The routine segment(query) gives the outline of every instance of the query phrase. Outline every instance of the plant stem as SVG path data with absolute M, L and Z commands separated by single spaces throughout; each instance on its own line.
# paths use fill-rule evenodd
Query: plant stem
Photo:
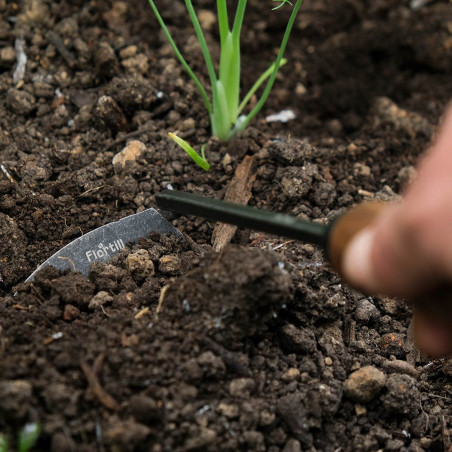
M 275 63 L 273 63 L 258 79 L 253 85 L 246 95 L 243 99 L 238 109 L 238 115 L 243 110 L 250 100 L 252 96 L 255 92 L 268 77 L 272 74 L 274 69 Z M 280 64 L 280 68 L 281 67 L 287 63 L 287 60 L 283 57 Z
M 247 0 L 239 0 L 235 16 L 232 30 L 229 29 L 229 23 L 227 17 L 227 11 L 226 0 L 217 0 L 217 9 L 219 24 L 221 47 L 219 69 L 219 84 L 227 95 L 225 97 L 226 103 L 222 102 L 222 98 L 218 97 L 219 103 L 213 102 L 213 116 L 217 124 L 214 128 L 217 136 L 222 140 L 226 140 L 230 138 L 231 132 L 238 116 L 238 110 L 240 91 L 240 71 L 241 67 L 240 40 L 240 34 L 247 2 Z
M 166 37 L 177 57 L 179 61 L 187 72 L 199 90 L 207 109 L 210 114 L 212 110 L 212 107 L 208 96 L 204 88 L 199 80 L 183 57 L 174 41 L 165 24 L 155 5 L 153 0 L 148 0 L 149 3 Z
M 296 17 L 303 0 L 298 0 L 293 8 L 293 9 L 287 25 L 279 51 L 276 59 L 274 63 L 273 71 L 268 81 L 265 89 L 261 97 L 256 105 L 246 117 L 244 121 L 240 125 L 237 131 L 243 131 L 249 123 L 256 115 L 262 108 L 267 99 L 270 92 L 273 86 L 279 67 L 281 63 L 288 40 Z

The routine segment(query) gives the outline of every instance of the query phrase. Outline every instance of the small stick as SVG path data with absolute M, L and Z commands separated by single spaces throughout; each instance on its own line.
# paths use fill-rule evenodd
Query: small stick
M 158 304 L 153 318 L 157 320 L 160 313 L 162 309 L 166 293 L 170 287 L 168 283 L 167 285 L 163 286 L 160 293 L 159 298 Z
M 257 173 L 251 173 L 254 161 L 254 157 L 246 156 L 236 169 L 234 176 L 227 189 L 224 200 L 230 202 L 234 202 L 246 205 L 251 197 L 251 190 Z M 237 226 L 223 223 L 218 223 L 214 229 L 212 237 L 214 251 L 221 251 L 232 239 L 237 229 Z
M 17 85 L 23 83 L 23 79 L 25 75 L 27 62 L 27 56 L 24 50 L 24 38 L 17 38 L 15 42 L 15 48 L 17 56 L 17 62 L 16 67 L 13 74 L 13 82 Z
M 49 39 L 55 46 L 58 51 L 63 58 L 72 70 L 76 65 L 76 60 L 73 54 L 66 47 L 61 37 L 54 31 L 50 31 L 48 34 Z
M 103 389 L 98 379 L 97 375 L 101 368 L 103 363 L 104 356 L 101 353 L 95 361 L 92 370 L 88 365 L 83 359 L 80 362 L 80 366 L 88 382 L 89 388 L 102 405 L 103 405 L 108 409 L 115 411 L 119 411 L 120 407 L 117 401 L 109 394 Z
M 89 189 L 77 196 L 78 197 L 82 197 L 88 195 L 90 193 L 98 191 L 105 187 L 103 186 L 105 185 L 100 185 L 102 186 L 94 187 Z
M 287 241 L 272 248 L 273 251 L 275 251 L 291 243 L 295 242 L 295 240 L 291 240 Z
M 5 166 L 2 164 L 0 164 L 0 168 L 1 170 L 11 183 L 16 183 L 15 181 L 7 170 Z
M 58 256 L 58 259 L 66 260 L 67 261 L 72 265 L 73 269 L 73 271 L 77 271 L 77 269 L 73 261 L 68 257 Z
M 148 307 L 146 307 L 142 309 L 134 316 L 134 319 L 139 319 L 145 315 L 147 315 L 150 311 Z

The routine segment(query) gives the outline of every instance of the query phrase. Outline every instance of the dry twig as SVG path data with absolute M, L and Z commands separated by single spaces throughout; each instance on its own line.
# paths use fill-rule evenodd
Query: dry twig
M 96 359 L 91 369 L 86 362 L 82 359 L 80 362 L 80 366 L 88 382 L 89 387 L 88 389 L 99 401 L 103 405 L 107 408 L 114 411 L 119 411 L 120 407 L 117 401 L 109 394 L 104 390 L 100 383 L 98 379 L 98 375 L 103 363 L 104 357 L 101 353 Z
M 227 189 L 224 200 L 229 202 L 233 202 L 246 205 L 251 197 L 251 192 L 252 186 L 256 177 L 256 173 L 252 173 L 252 168 L 254 161 L 254 157 L 246 156 L 236 169 L 234 176 Z M 212 237 L 214 250 L 219 251 L 223 249 L 231 240 L 237 230 L 237 226 L 221 223 L 216 225 Z

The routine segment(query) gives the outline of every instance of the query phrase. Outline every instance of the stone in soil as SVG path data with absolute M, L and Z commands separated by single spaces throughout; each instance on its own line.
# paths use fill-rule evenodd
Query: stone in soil
M 344 383 L 344 394 L 350 399 L 355 402 L 365 403 L 370 401 L 375 398 L 384 386 L 386 379 L 385 374 L 373 366 L 366 366 L 352 373 Z

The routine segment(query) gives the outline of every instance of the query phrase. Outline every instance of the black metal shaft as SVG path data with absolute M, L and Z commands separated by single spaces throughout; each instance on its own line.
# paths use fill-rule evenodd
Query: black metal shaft
M 162 209 L 197 216 L 211 220 L 232 224 L 241 227 L 279 235 L 318 245 L 326 249 L 329 232 L 329 226 L 302 220 L 295 217 L 275 212 L 209 198 L 191 193 L 172 190 L 164 190 L 156 196 L 157 206 Z

